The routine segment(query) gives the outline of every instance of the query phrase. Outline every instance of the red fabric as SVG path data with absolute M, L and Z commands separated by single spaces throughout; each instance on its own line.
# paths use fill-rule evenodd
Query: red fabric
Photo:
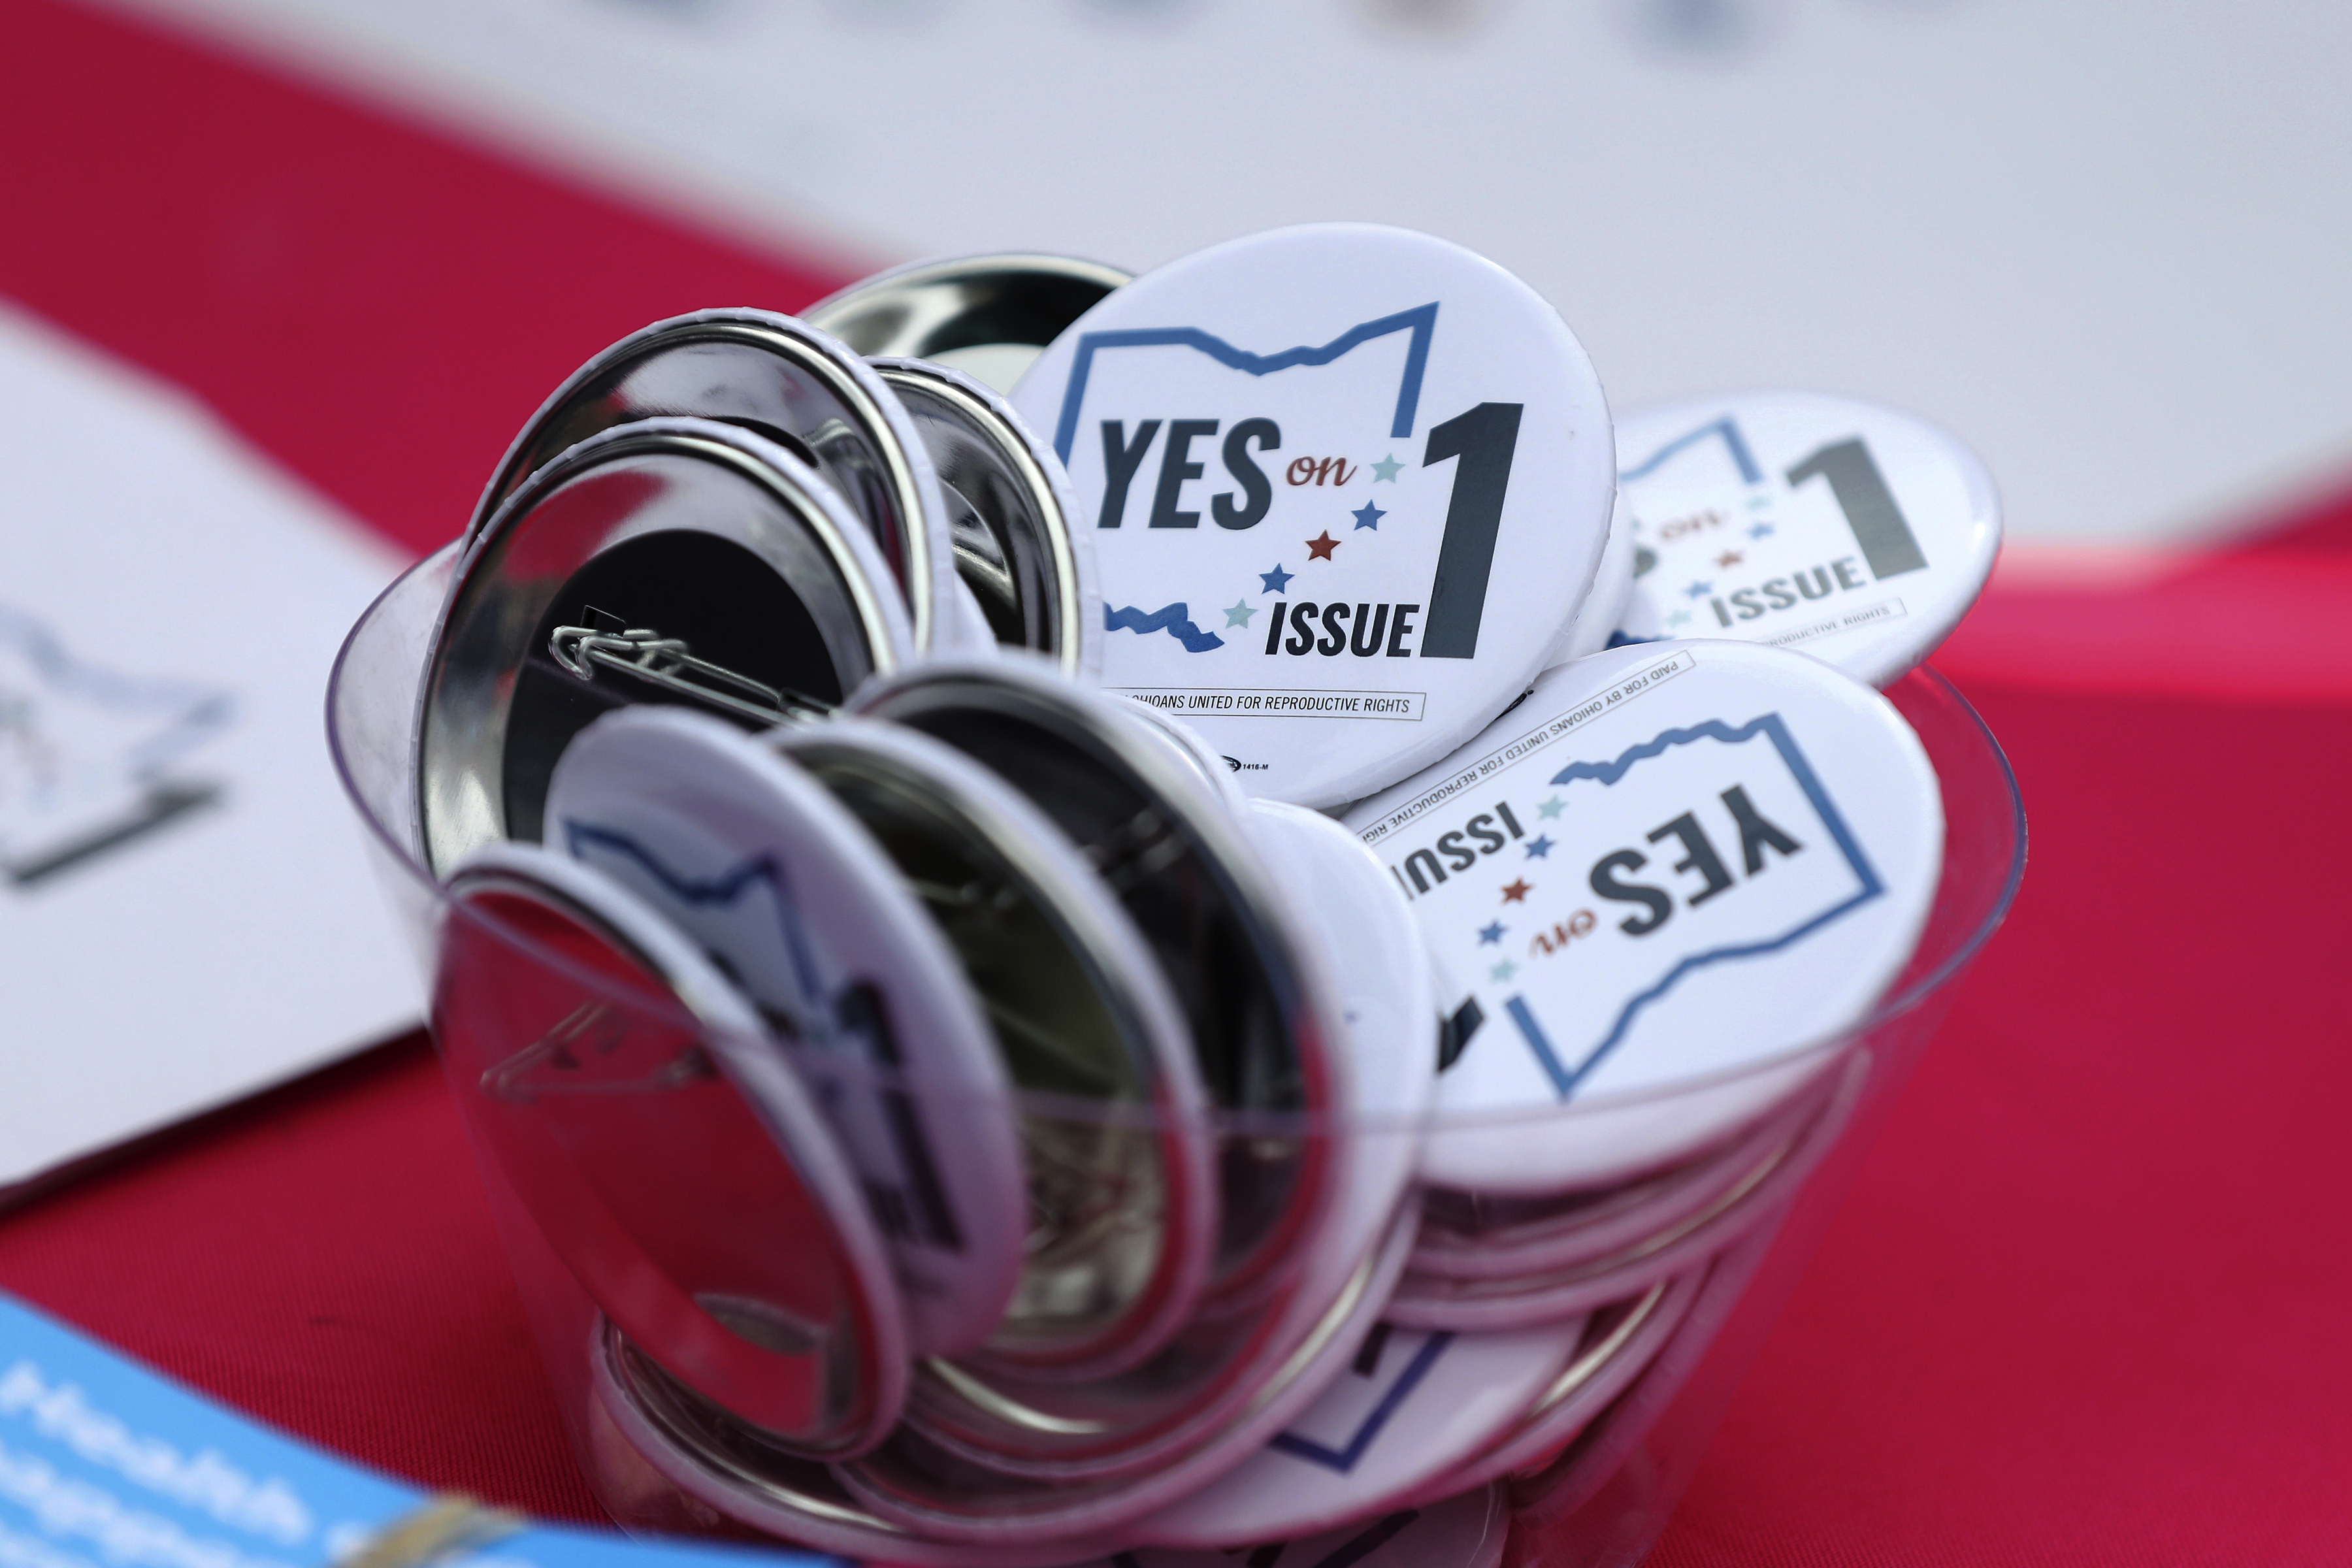
M 2342 634 L 2352 508 L 2319 509 L 2277 545 L 2199 569 L 2235 595 L 2226 614 L 2193 581 L 2055 604 L 1996 590 L 1954 646 L 1952 663 L 2017 762 L 2032 821 L 2033 858 L 2015 915 L 1968 986 L 1749 1379 L 1655 1561 L 1666 1564 L 2342 1563 L 2352 1549 L 2352 1158 L 2336 1130 L 2352 1093 L 2337 960 L 2352 843 L 2339 798 L 2352 770 L 2352 682 L 2275 671 Z M 515 426 L 586 353 L 661 313 L 743 299 L 790 309 L 831 279 L 742 252 L 205 50 L 48 0 L 0 0 L 0 290 L 205 395 L 260 444 L 395 539 L 420 549 L 453 533 Z M 417 1480 L 567 1517 L 590 1517 L 446 1097 L 418 1039 L 180 1131 L 0 1221 L 0 1283 L 251 1413 Z M 2208 658 L 2291 620 L 2305 641 L 2212 681 Z
M 595 351 L 647 321 L 704 306 L 750 304 L 793 310 L 845 281 L 856 269 L 766 257 L 646 216 L 555 179 L 143 26 L 53 0 L 0 0 L 0 291 L 205 397 L 250 439 L 377 528 L 420 552 L 456 534 L 511 437 L 555 384 Z

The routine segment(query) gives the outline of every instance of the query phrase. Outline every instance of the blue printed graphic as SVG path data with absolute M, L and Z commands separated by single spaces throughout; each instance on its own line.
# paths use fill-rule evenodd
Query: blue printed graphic
M 1883 882 L 1779 714 L 1770 711 L 1736 729 L 1718 720 L 1670 730 L 1606 763 L 1575 762 L 1549 781 L 1559 787 L 1585 779 L 1613 786 L 1637 763 L 1662 755 L 1670 748 L 1705 740 L 1741 745 L 1761 734 L 1769 742 L 1820 817 L 1856 879 L 1858 889 L 1851 896 L 1774 937 L 1706 950 L 1680 958 L 1655 984 L 1629 999 L 1606 1033 L 1572 1068 L 1565 1063 L 1522 996 L 1508 998 L 1504 1006 L 1563 1102 L 1624 1039 L 1640 1011 L 1666 995 L 1688 974 L 1709 965 L 1772 953 L 1801 941 L 1884 893 Z
M 586 822 L 568 820 L 563 824 L 567 848 L 573 858 L 590 862 L 592 848 L 602 848 L 632 861 L 677 900 L 687 906 L 726 908 L 737 904 L 751 888 L 762 886 L 769 889 L 779 932 L 792 967 L 793 985 L 805 1017 L 793 1022 L 820 1039 L 828 1032 L 824 1022 L 824 986 L 796 906 L 790 894 L 786 874 L 772 855 L 756 856 L 708 880 L 680 875 L 625 833 Z
M 1670 441 L 1636 467 L 1620 471 L 1621 482 L 1634 482 L 1649 476 L 1680 452 L 1710 438 L 1720 438 L 1746 483 L 1761 483 L 1763 475 L 1734 419 L 1727 415 Z
M 1412 332 L 1392 420 L 1391 437 L 1401 438 L 1411 436 L 1439 302 L 1434 301 L 1356 326 L 1321 347 L 1296 347 L 1267 356 L 1241 349 L 1199 328 L 1181 327 L 1087 332 L 1079 338 L 1055 435 L 1056 455 L 1068 463 L 1095 356 L 1103 350 L 1132 347 L 1179 346 L 1193 348 L 1229 367 L 1259 376 L 1298 366 L 1325 366 L 1368 342 L 1404 330 Z
M 307 1447 L 216 1405 L 0 1295 L 0 1562 L 26 1568 L 90 1568 L 99 1563 L 152 1568 L 330 1568 L 435 1501 L 426 1493 Z M 613 1533 L 535 1525 L 511 1533 L 515 1521 L 484 1513 L 475 1533 L 456 1532 L 432 1561 L 450 1568 L 818 1568 L 834 1561 L 807 1555 L 682 1544 L 642 1545 Z
M 1353 1469 L 1396 1412 L 1433 1367 L 1454 1338 L 1450 1332 L 1433 1333 L 1403 1365 L 1392 1382 L 1359 1424 L 1344 1447 L 1336 1449 L 1288 1431 L 1277 1434 L 1268 1442 L 1271 1447 L 1343 1474 Z
M 1202 653 L 1224 646 L 1221 636 L 1200 629 L 1190 617 L 1188 602 L 1175 602 L 1148 614 L 1137 606 L 1104 607 L 1106 630 L 1129 629 L 1142 636 L 1164 629 L 1191 653 Z

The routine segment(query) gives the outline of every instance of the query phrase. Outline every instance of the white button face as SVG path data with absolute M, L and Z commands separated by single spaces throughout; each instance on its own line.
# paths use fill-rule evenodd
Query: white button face
M 1459 247 L 1406 231 L 1358 224 L 1275 230 L 1212 248 L 1144 276 L 1099 302 L 1051 345 L 1016 387 L 1013 402 L 1067 463 L 1094 548 L 1105 616 L 1104 683 L 1196 722 L 1253 794 L 1320 807 L 1357 798 L 1444 755 L 1522 692 L 1581 605 L 1598 566 L 1612 496 L 1614 457 L 1601 391 L 1583 352 L 1552 308 L 1507 272 Z
M 1923 748 L 1891 704 L 1858 682 L 1803 656 L 1740 643 L 1688 641 L 1622 647 L 1550 671 L 1525 702 L 1443 764 L 1360 805 L 1345 819 L 1385 862 L 1452 986 L 1440 998 L 1468 1037 L 1440 1081 L 1439 1108 L 1451 1121 L 1430 1139 L 1423 1173 L 1436 1184 L 1478 1192 L 1537 1193 L 1601 1184 L 1654 1168 L 1760 1113 L 1820 1068 L 1818 1057 L 1775 1060 L 1855 1024 L 1902 968 L 1921 930 L 1940 874 L 1943 824 L 1939 786 Z
M 1136 1526 L 1139 1536 L 1171 1545 L 1203 1546 L 1302 1533 L 1374 1511 L 1468 1461 L 1522 1421 L 1573 1358 L 1586 1321 L 1580 1317 L 1546 1328 L 1514 1333 L 1459 1334 L 1377 1326 L 1340 1376 L 1264 1448 L 1218 1481 Z
M 1004 1075 L 986 1025 L 951 951 L 866 829 L 816 782 L 727 723 L 677 709 L 638 708 L 614 712 L 582 732 L 559 763 L 550 792 L 546 832 L 551 845 L 624 885 L 716 958 L 751 998 L 826 1109 L 888 1242 L 917 1352 L 936 1354 L 976 1346 L 994 1329 L 1019 1279 L 1027 1215 L 1026 1185 Z
M 1981 463 L 1953 437 L 1913 417 L 1851 400 L 1796 393 L 1757 393 L 1648 407 L 1621 421 L 1616 434 L 1623 496 L 1636 521 L 1635 542 L 1646 564 L 1635 585 L 1643 604 L 1625 617 L 1635 635 L 1731 638 L 1795 647 L 1884 688 L 1929 655 L 1978 598 L 1998 553 L 2001 531 L 1998 497 Z

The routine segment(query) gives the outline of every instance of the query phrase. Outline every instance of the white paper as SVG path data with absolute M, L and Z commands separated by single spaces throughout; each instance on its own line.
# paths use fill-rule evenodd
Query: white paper
M 193 400 L 122 367 L 26 316 L 0 309 L 0 1186 L 259 1089 L 408 1026 L 419 1016 L 420 984 L 363 857 L 359 826 L 332 775 L 321 721 L 326 678 L 342 635 L 400 566 L 396 555 L 247 448 Z
M 564 169 L 818 258 L 1044 247 L 1143 269 L 1234 235 L 1313 219 L 1358 218 L 1417 227 L 1489 255 L 1553 300 L 1591 354 L 1616 405 L 1757 385 L 1859 395 L 1925 416 L 1980 451 L 2003 489 L 2012 540 L 2175 541 L 2308 486 L 2337 485 L 2352 453 L 2352 313 L 2336 303 L 2352 222 L 2352 95 L 2341 90 L 2352 8 L 2279 0 L 2137 6 L 1941 0 L 116 0 L 297 61 Z

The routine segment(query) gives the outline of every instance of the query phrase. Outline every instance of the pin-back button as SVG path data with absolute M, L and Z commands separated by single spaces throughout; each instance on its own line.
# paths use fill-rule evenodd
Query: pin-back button
M 1397 228 L 1333 224 L 1279 230 L 1223 244 L 1161 268 L 1107 297 L 1052 344 L 1015 387 L 1013 401 L 1063 457 L 1090 526 L 1106 619 L 1104 680 L 1112 689 L 1168 701 L 1242 765 L 1250 794 L 1328 807 L 1370 793 L 1448 753 L 1523 692 L 1585 597 L 1601 554 L 1614 479 L 1608 414 L 1588 359 L 1556 311 L 1510 274 L 1460 247 Z
M 953 952 L 986 1014 L 997 1052 L 1024 1099 L 1016 1106 L 1028 1163 L 1028 1221 L 1021 1286 L 983 1343 L 964 1346 L 994 1363 L 1070 1377 L 1107 1375 L 1147 1359 L 1183 1326 L 1205 1280 L 1217 1230 L 1208 1121 L 1182 1015 L 1141 935 L 1067 837 L 1034 805 L 979 763 L 925 734 L 878 721 L 838 716 L 823 724 L 775 731 L 761 739 L 833 793 L 887 855 Z
M 1938 781 L 1916 737 L 1887 701 L 1859 682 L 1804 656 L 1736 642 L 1680 641 L 1619 648 L 1550 671 L 1523 705 L 1444 763 L 1353 809 L 1347 820 L 1383 860 L 1454 987 L 1445 1005 L 1457 1023 L 1455 1058 L 1440 1079 L 1441 1129 L 1431 1136 L 1423 1173 L 1435 1184 L 1475 1192 L 1537 1194 L 1609 1184 L 1661 1168 L 1761 1114 L 1820 1069 L 1822 1044 L 1858 1023 L 1902 967 L 1920 932 L 1940 873 L 1943 823 Z
M 1458 1488 L 1443 1500 L 1420 1507 L 1402 1507 L 1319 1534 L 1286 1542 L 1200 1551 L 1148 1547 L 1122 1552 L 1089 1564 L 1086 1568 L 1495 1568 L 1500 1562 L 1508 1538 L 1508 1521 L 1498 1487 Z
M 1001 393 L 1008 392 L 1042 350 L 1104 296 L 1131 280 L 1131 273 L 1102 264 L 1038 252 L 950 258 L 915 262 L 863 279 L 803 310 L 801 318 L 867 356 L 918 358 L 955 368 Z
M 867 531 L 904 599 L 917 647 L 929 650 L 963 646 L 969 628 L 952 602 L 954 569 L 947 509 L 926 451 L 904 409 L 871 368 L 845 344 L 792 317 L 746 308 L 699 311 L 649 325 L 596 355 L 560 386 L 520 434 L 486 489 L 469 532 L 478 533 L 526 479 L 579 441 L 617 426 L 652 417 L 689 416 L 734 425 L 772 440 L 813 468 Z
M 1071 675 L 1092 680 L 1100 669 L 1099 607 L 1093 585 L 1091 551 L 1076 523 L 1077 507 L 1061 464 L 1001 395 L 963 373 L 918 359 L 877 359 L 873 366 L 905 407 L 932 461 L 950 511 L 956 568 L 961 584 L 974 595 L 993 641 L 1044 653 Z
M 419 822 L 430 865 L 443 871 L 484 842 L 540 838 L 546 786 L 563 748 L 583 727 L 610 708 L 646 701 L 692 706 L 756 728 L 834 705 L 860 682 L 913 657 L 907 618 L 874 543 L 814 472 L 779 447 L 733 426 L 700 420 L 646 420 L 592 437 L 540 470 L 511 497 L 458 563 L 422 684 L 417 730 Z
M 1399 1204 L 1407 1194 L 1433 1079 L 1433 1003 L 1417 931 L 1399 901 L 1386 896 L 1380 866 L 1335 822 L 1300 808 L 1260 801 L 1251 808 L 1244 826 L 1281 886 L 1302 932 L 1323 949 L 1342 1002 L 1351 1066 L 1349 1100 L 1333 1113 L 1347 1130 L 1350 1167 L 1333 1217 L 1305 1250 L 1301 1283 L 1286 1298 L 1269 1291 L 1218 1321 L 1224 1333 L 1246 1346 L 1247 1313 L 1260 1310 L 1276 1331 L 1257 1352 L 1259 1372 L 1251 1376 L 1225 1375 L 1223 1397 L 1203 1404 L 1214 1419 L 1193 1423 L 1213 1436 L 1188 1461 L 1206 1472 L 1248 1453 L 1282 1417 L 1250 1404 L 1266 1398 L 1294 1406 L 1312 1398 L 1322 1379 L 1339 1376 L 1353 1342 L 1343 1331 L 1318 1349 L 1310 1325 L 1334 1299 L 1344 1303 L 1371 1256 L 1399 1222 Z M 927 1381 L 911 1405 L 908 1422 L 949 1450 L 1005 1474 L 1069 1481 L 1106 1473 L 1113 1468 L 1041 1454 L 1032 1462 L 953 1441 L 956 1426 L 932 1421 Z M 1384 1264 L 1378 1291 L 1343 1307 L 1360 1335 L 1386 1295 Z M 1302 1333 L 1312 1353 L 1276 1363 L 1265 1358 L 1298 1342 Z M 1196 1358 L 1205 1337 L 1197 1332 L 1187 1339 Z
M 825 1468 L 777 1447 L 669 1374 L 605 1323 L 598 1323 L 586 1351 L 593 1392 L 592 1440 L 601 1447 L 620 1443 L 655 1477 L 725 1519 L 797 1544 L 856 1561 L 922 1568 L 1034 1568 L 1035 1550 L 1020 1543 L 940 1542 L 885 1521 L 860 1505 Z M 606 1460 L 607 1469 L 628 1459 L 615 1455 Z M 1080 1555 L 1089 1548 L 1076 1544 L 1068 1555 Z
M 1636 541 L 1653 561 L 1635 589 L 1664 636 L 1737 638 L 1799 648 L 1883 689 L 1929 655 L 1973 605 L 1991 571 L 2002 534 L 1998 495 L 1980 461 L 1956 439 L 1920 420 L 1865 403 L 1807 394 L 1769 392 L 1687 400 L 1648 408 L 1620 421 L 1616 436 L 1624 492 L 1636 519 Z
M 847 1166 L 797 1080 L 766 1046 L 756 1012 L 679 933 L 602 874 L 533 846 L 488 845 L 451 878 L 452 911 L 442 931 L 434 1008 L 436 1034 L 479 1137 L 551 1246 L 596 1303 L 645 1354 L 676 1378 L 798 1454 L 846 1456 L 877 1442 L 897 1419 L 906 1384 L 906 1333 L 887 1259 Z
M 1165 1545 L 1197 1547 L 1307 1533 L 1377 1515 L 1478 1455 L 1517 1425 L 1571 1363 L 1583 1336 L 1580 1321 L 1518 1333 L 1456 1334 L 1381 1326 L 1367 1339 L 1342 1375 L 1259 1451 L 1206 1488 L 1132 1525 L 1139 1538 Z
M 740 987 L 825 1109 L 892 1255 L 916 1353 L 949 1352 L 982 1342 L 993 1329 L 1020 1274 L 1027 1207 L 1006 1074 L 957 958 L 880 850 L 826 791 L 729 723 L 678 709 L 621 710 L 584 730 L 565 752 L 547 797 L 549 844 L 620 883 L 683 931 Z
M 1290 937 L 1278 897 L 1239 826 L 1202 783 L 1120 704 L 1063 679 L 1041 660 L 1009 658 L 983 664 L 936 660 L 863 688 L 849 704 L 854 711 L 893 720 L 939 738 L 990 768 L 1044 810 L 1084 851 L 1151 945 L 1186 1015 L 1202 1079 L 1217 1109 L 1257 1121 L 1248 1134 L 1228 1136 L 1220 1206 L 1223 1231 L 1213 1289 L 1232 1289 L 1278 1265 L 1323 1207 L 1335 1152 L 1326 1129 L 1304 1136 L 1278 1124 L 1308 1125 L 1344 1094 L 1345 1067 L 1328 1033 L 1330 1014 Z

